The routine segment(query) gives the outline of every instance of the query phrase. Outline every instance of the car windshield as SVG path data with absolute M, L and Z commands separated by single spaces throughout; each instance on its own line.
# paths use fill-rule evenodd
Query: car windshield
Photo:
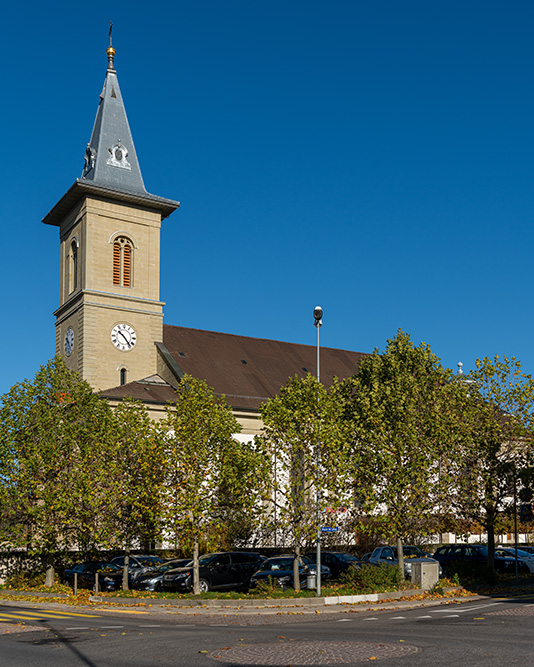
M 421 550 L 421 549 L 415 546 L 403 546 L 403 556 L 408 558 L 413 557 L 424 557 L 425 555 Z M 399 557 L 397 554 L 397 547 L 392 547 L 394 554 L 395 558 Z
M 215 557 L 216 559 L 216 554 L 212 555 L 210 555 L 202 556 L 199 560 L 199 565 L 200 567 L 204 567 L 210 563 Z M 191 564 L 192 566 L 192 562 L 191 560 Z
M 504 548 L 500 549 L 505 552 L 507 556 L 515 557 L 516 552 L 514 547 L 508 547 Z M 524 551 L 518 548 L 517 553 L 518 557 L 521 557 L 530 559 L 532 558 L 532 554 Z
M 265 571 L 292 570 L 293 566 L 293 558 L 290 557 L 286 558 L 282 558 L 270 559 L 266 561 L 262 564 L 261 569 Z
M 155 566 L 161 563 L 162 563 L 162 559 L 161 559 L 157 557 L 137 557 L 137 559 L 142 566 L 150 567 L 151 566 Z
M 154 570 L 160 572 L 165 572 L 172 569 L 192 566 L 192 561 L 185 559 L 181 559 L 173 561 L 165 562 L 160 565 Z
M 336 553 L 335 556 L 342 561 L 347 562 L 351 562 L 358 561 L 358 559 L 354 556 L 350 554 L 346 553 Z

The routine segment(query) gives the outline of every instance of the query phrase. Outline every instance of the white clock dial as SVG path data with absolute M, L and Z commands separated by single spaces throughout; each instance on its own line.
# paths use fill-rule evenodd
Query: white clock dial
M 133 348 L 136 343 L 136 334 L 133 328 L 125 323 L 114 326 L 111 332 L 111 341 L 116 348 L 122 351 L 127 351 Z
M 66 333 L 64 343 L 65 354 L 68 356 L 72 353 L 74 345 L 74 334 L 73 330 L 70 326 Z

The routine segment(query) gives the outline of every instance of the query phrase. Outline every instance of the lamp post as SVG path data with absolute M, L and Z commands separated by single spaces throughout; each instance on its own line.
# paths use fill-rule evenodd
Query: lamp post
M 320 439 L 318 434 L 316 449 L 316 507 L 317 529 L 316 564 L 316 593 L 319 598 L 321 595 L 321 525 L 321 512 L 320 508 L 321 500 L 321 495 L 319 482 L 320 478 L 321 450 L 320 452 Z M 314 323 L 317 333 L 317 376 L 318 384 L 320 381 L 320 346 L 319 331 L 322 324 L 323 309 L 319 306 L 314 307 Z M 319 425 L 320 408 L 318 403 L 317 408 L 317 425 Z M 318 389 L 318 400 L 319 398 L 319 387 Z

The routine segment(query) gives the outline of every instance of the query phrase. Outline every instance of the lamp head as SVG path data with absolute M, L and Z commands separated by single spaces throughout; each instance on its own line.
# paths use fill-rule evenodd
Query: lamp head
M 314 326 L 319 327 L 323 324 L 322 323 L 323 310 L 320 306 L 316 306 L 314 309 L 314 320 L 315 318 Z

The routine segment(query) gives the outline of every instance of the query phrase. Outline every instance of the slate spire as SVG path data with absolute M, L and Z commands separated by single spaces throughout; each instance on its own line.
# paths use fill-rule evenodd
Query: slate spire
M 142 195 L 146 193 L 122 97 L 114 64 L 115 50 L 111 44 L 107 50 L 108 66 L 105 80 L 90 141 L 87 145 L 81 181 L 90 182 L 116 191 Z

